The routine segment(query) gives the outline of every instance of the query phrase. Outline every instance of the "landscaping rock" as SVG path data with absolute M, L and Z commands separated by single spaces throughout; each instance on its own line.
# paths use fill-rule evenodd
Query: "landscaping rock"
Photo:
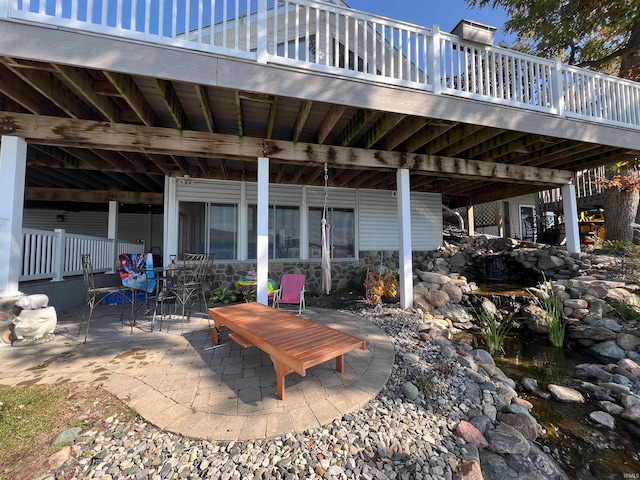
M 525 456 L 527 456 L 530 450 L 530 446 L 527 440 L 520 432 L 511 426 L 501 422 L 495 429 L 486 432 L 486 437 L 489 443 L 488 448 L 494 452 L 501 454 L 519 454 Z
M 581 393 L 573 388 L 561 386 L 553 384 L 549 384 L 548 389 L 553 397 L 557 400 L 563 402 L 584 403 L 585 400 Z
M 604 411 L 594 411 L 589 414 L 589 418 L 594 422 L 607 428 L 613 430 L 615 426 L 615 419 L 608 413 Z
M 615 340 L 610 340 L 608 341 L 602 342 L 590 347 L 592 351 L 601 356 L 611 359 L 622 359 L 626 357 L 624 350 L 617 344 Z
M 488 447 L 488 443 L 486 439 L 479 429 L 477 428 L 471 423 L 463 420 L 464 421 L 459 422 L 456 428 L 456 433 L 467 442 L 471 443 L 480 449 Z

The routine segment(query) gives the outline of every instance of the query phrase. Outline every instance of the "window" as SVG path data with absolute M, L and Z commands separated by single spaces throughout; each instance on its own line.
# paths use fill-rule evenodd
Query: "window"
M 179 211 L 179 253 L 205 253 L 214 254 L 214 259 L 237 259 L 238 216 L 238 207 L 234 204 L 200 203 L 195 202 L 180 202 Z
M 300 209 L 296 206 L 269 206 L 269 259 L 276 259 L 300 258 Z M 253 259 L 257 258 L 257 205 L 249 205 L 248 218 L 248 258 Z
M 209 251 L 204 253 L 214 254 L 215 259 L 237 259 L 238 212 L 236 205 L 216 204 L 209 204 L 209 220 L 208 224 L 209 236 Z
M 327 214 L 327 220 L 330 226 L 329 237 L 329 243 L 332 257 L 337 258 L 355 258 L 355 215 L 353 209 L 349 209 L 329 208 Z M 321 258 L 321 232 L 322 208 L 309 208 L 309 258 Z

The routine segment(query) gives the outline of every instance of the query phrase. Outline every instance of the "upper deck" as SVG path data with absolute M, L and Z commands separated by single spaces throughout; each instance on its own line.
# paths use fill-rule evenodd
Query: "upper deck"
M 439 31 L 437 27 L 427 28 L 330 4 L 308 0 L 209 0 L 38 0 L 3 0 L 7 6 L 0 11 L 0 19 L 20 21 L 209 53 L 261 63 L 281 65 L 348 78 L 359 79 L 541 112 L 640 130 L 640 84 L 615 77 L 498 47 L 466 42 L 454 35 Z
M 318 1 L 227 0 L 0 0 L 0 54 L 7 71 L 0 65 L 0 90 L 30 113 L 115 122 L 260 138 L 413 154 L 439 155 L 446 159 L 474 160 L 574 171 L 636 155 L 640 149 L 640 84 L 502 48 L 465 41 L 451 34 Z M 155 150 L 147 146 L 133 149 L 150 154 L 186 155 L 144 167 L 145 160 L 110 163 L 148 175 L 181 173 L 224 178 L 246 178 L 245 164 L 234 169 L 233 161 L 218 164 L 221 152 Z M 423 173 L 413 187 L 482 200 L 491 199 L 484 185 L 426 180 Z M 338 164 L 336 185 L 394 188 L 393 176 L 356 182 L 350 168 L 372 168 L 373 163 L 347 164 Z M 279 181 L 300 182 L 301 169 L 294 166 L 276 170 Z M 27 97 L 11 90 L 16 77 L 34 91 Z M 159 191 L 158 183 L 137 180 L 140 191 Z M 519 172 L 509 179 L 532 185 L 531 176 Z M 493 198 L 517 192 L 494 185 Z M 306 157 L 297 163 L 313 167 Z M 58 94 L 51 85 L 65 87 Z M 240 151 L 228 156 L 245 157 Z

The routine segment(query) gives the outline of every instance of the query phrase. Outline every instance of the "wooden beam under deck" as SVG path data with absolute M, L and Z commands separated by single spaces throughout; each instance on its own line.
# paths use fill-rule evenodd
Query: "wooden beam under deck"
M 107 203 L 113 200 L 121 203 L 132 204 L 163 205 L 163 194 L 159 193 L 116 191 L 101 191 L 74 189 L 52 188 L 25 187 L 25 200 L 54 201 L 70 201 L 92 203 Z
M 24 137 L 29 143 L 62 146 L 81 146 L 86 148 L 136 152 L 235 158 L 253 161 L 257 158 L 265 156 L 284 163 L 307 165 L 322 165 L 326 163 L 335 168 L 367 169 L 392 171 L 401 168 L 408 168 L 415 174 L 426 174 L 440 176 L 485 179 L 496 181 L 545 185 L 564 185 L 572 179 L 572 173 L 567 171 L 462 159 L 458 158 L 397 152 L 322 145 L 217 134 L 207 132 L 183 131 L 167 128 L 151 127 L 14 113 L 0 112 L 0 135 L 14 135 Z

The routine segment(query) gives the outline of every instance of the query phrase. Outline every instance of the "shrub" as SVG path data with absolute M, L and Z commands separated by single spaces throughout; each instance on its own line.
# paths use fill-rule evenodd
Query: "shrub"
M 378 305 L 382 304 L 383 297 L 392 298 L 396 298 L 398 293 L 397 290 L 398 280 L 396 272 L 386 267 L 381 272 L 377 271 L 368 271 L 364 283 L 367 293 L 367 298 L 370 303 L 374 305 Z

